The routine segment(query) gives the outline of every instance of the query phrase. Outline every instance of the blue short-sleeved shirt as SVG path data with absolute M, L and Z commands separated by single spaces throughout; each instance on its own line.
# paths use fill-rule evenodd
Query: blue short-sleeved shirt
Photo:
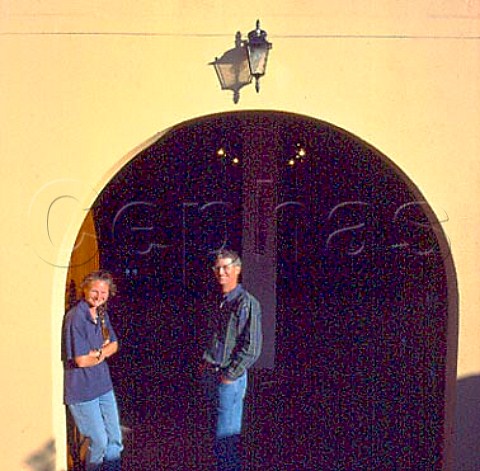
M 63 357 L 65 370 L 64 387 L 64 398 L 65 404 L 73 404 L 94 399 L 112 390 L 113 386 L 107 362 L 103 361 L 96 366 L 79 368 L 73 359 L 77 356 L 87 355 L 90 350 L 101 349 L 103 342 L 101 322 L 94 323 L 89 311 L 89 305 L 82 300 L 66 314 L 64 325 L 64 348 Z M 110 333 L 110 341 L 118 341 L 109 319 L 108 314 L 105 314 L 105 321 Z

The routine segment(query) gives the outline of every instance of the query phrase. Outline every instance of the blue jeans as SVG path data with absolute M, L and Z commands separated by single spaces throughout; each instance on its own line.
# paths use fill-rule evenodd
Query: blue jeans
M 117 402 L 113 390 L 93 400 L 75 404 L 68 405 L 76 425 L 82 435 L 89 438 L 90 442 L 86 459 L 86 471 L 101 469 L 103 463 L 105 462 L 108 468 L 109 463 L 119 463 L 111 469 L 120 469 L 119 465 L 120 455 L 123 449 L 122 436 L 120 425 Z
M 216 437 L 219 438 L 236 435 L 240 435 L 242 426 L 243 408 L 244 398 L 246 393 L 247 383 L 247 375 L 245 372 L 242 376 L 230 384 L 219 383 L 218 388 L 217 420 L 216 429 Z
M 241 471 L 241 460 L 239 448 L 240 444 L 240 436 L 242 428 L 243 407 L 247 386 L 247 372 L 230 384 L 221 383 L 217 374 L 208 374 L 206 378 L 206 386 L 207 398 L 210 405 L 210 417 L 213 435 L 214 435 L 214 450 L 217 461 L 217 469 L 220 471 Z

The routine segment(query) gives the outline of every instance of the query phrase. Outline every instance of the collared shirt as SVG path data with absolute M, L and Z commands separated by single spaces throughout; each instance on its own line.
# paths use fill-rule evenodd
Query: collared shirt
M 212 364 L 217 365 L 222 369 L 222 373 L 227 379 L 234 380 L 241 376 L 260 356 L 262 344 L 261 309 L 259 301 L 239 284 L 233 290 L 223 296 L 213 312 L 207 312 L 209 329 L 208 344 L 203 356 L 204 360 Z
M 110 391 L 113 387 L 107 362 L 103 361 L 94 366 L 80 368 L 75 363 L 75 357 L 86 355 L 92 350 L 101 348 L 104 341 L 100 322 L 95 323 L 91 316 L 88 305 L 83 299 L 66 314 L 64 322 L 64 337 L 63 342 L 64 350 L 62 354 L 65 370 L 65 383 L 64 399 L 66 404 L 73 404 L 94 399 Z M 105 321 L 110 333 L 110 342 L 116 342 L 117 338 L 109 319 L 108 314 L 105 314 Z

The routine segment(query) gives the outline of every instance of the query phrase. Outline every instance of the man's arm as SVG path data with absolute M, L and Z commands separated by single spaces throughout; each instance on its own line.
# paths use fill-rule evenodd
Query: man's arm
M 252 365 L 253 365 L 260 355 L 262 346 L 261 306 L 256 299 L 250 298 L 248 302 L 240 308 L 247 311 L 243 313 L 246 317 L 245 326 L 237 339 L 237 343 L 232 354 L 231 360 L 222 377 L 222 382 L 228 383 L 238 378 Z

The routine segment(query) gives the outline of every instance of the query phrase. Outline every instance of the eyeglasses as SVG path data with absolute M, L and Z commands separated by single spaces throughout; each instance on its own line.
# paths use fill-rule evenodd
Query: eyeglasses
M 223 265 L 213 266 L 211 267 L 213 271 L 217 273 L 221 271 L 221 269 L 223 269 L 228 272 L 237 261 L 237 259 L 236 259 L 231 262 L 227 264 Z

